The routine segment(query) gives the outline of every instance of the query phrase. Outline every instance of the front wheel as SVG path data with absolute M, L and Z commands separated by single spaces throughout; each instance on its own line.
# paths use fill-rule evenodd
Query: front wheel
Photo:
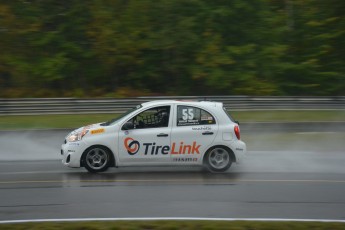
M 109 167 L 111 158 L 110 151 L 105 148 L 100 146 L 96 146 L 90 148 L 85 151 L 83 162 L 84 160 L 84 167 L 90 172 L 94 173 L 106 171 Z
M 207 152 L 205 161 L 206 165 L 210 171 L 217 172 L 223 172 L 229 169 L 232 163 L 232 158 L 230 152 L 226 148 L 222 147 L 216 147 L 211 149 Z

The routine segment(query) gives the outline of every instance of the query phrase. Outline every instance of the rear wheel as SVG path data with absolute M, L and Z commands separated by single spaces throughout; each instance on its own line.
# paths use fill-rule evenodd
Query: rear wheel
M 100 146 L 96 146 L 88 149 L 85 152 L 83 162 L 84 160 L 84 166 L 88 171 L 93 173 L 106 171 L 109 167 L 111 160 L 111 154 L 108 149 L 105 148 Z
M 223 172 L 229 169 L 232 163 L 232 156 L 228 149 L 219 146 L 211 149 L 207 152 L 205 162 L 209 170 L 215 172 Z

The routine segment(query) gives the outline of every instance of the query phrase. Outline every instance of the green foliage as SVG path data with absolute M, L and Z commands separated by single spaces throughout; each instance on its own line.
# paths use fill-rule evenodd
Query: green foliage
M 145 230 L 149 229 L 166 230 L 184 229 L 189 230 L 199 229 L 203 230 L 210 229 L 208 230 L 217 229 L 228 229 L 245 230 L 254 229 L 258 230 L 265 229 L 279 229 L 283 230 L 294 229 L 298 229 L 302 230 L 309 229 L 331 229 L 336 230 L 344 229 L 344 223 L 320 222 L 284 222 L 246 221 L 117 221 L 113 222 L 109 221 L 105 222 L 97 221 L 99 222 L 83 222 L 62 223 L 57 222 L 39 223 L 7 224 L 0 225 L 0 228 L 11 230 L 23 230 L 21 229 L 29 230 L 33 229 L 66 230 L 113 230 L 117 229 L 122 230 L 128 230 L 132 229 Z
M 0 2 L 0 97 L 40 97 L 63 96 L 89 97 L 98 96 L 130 96 L 154 94 L 173 95 L 228 95 L 235 94 L 258 95 L 345 95 L 345 33 L 344 0 L 307 0 L 303 1 L 293 0 L 280 1 L 270 0 L 231 1 L 181 0 L 136 1 L 100 0 L 66 2 L 53 0 L 14 0 Z

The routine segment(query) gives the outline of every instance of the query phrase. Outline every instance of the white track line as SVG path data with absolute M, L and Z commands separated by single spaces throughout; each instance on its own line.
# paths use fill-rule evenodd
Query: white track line
M 82 218 L 60 219 L 38 219 L 16 220 L 6 220 L 0 221 L 0 224 L 7 224 L 26 223 L 49 222 L 72 222 L 95 221 L 151 221 L 164 220 L 187 221 L 192 221 L 196 220 L 203 221 L 257 221 L 280 222 L 284 221 L 303 222 L 330 222 L 345 223 L 345 220 L 335 219 L 294 219 L 272 218 L 205 218 L 183 217 L 146 217 L 144 218 Z

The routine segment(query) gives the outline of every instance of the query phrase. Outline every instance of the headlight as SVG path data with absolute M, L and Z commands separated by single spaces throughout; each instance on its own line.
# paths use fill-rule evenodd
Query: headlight
M 83 130 L 79 132 L 74 132 L 70 134 L 67 138 L 68 142 L 73 142 L 80 141 L 83 137 L 84 136 L 88 133 L 89 130 Z

